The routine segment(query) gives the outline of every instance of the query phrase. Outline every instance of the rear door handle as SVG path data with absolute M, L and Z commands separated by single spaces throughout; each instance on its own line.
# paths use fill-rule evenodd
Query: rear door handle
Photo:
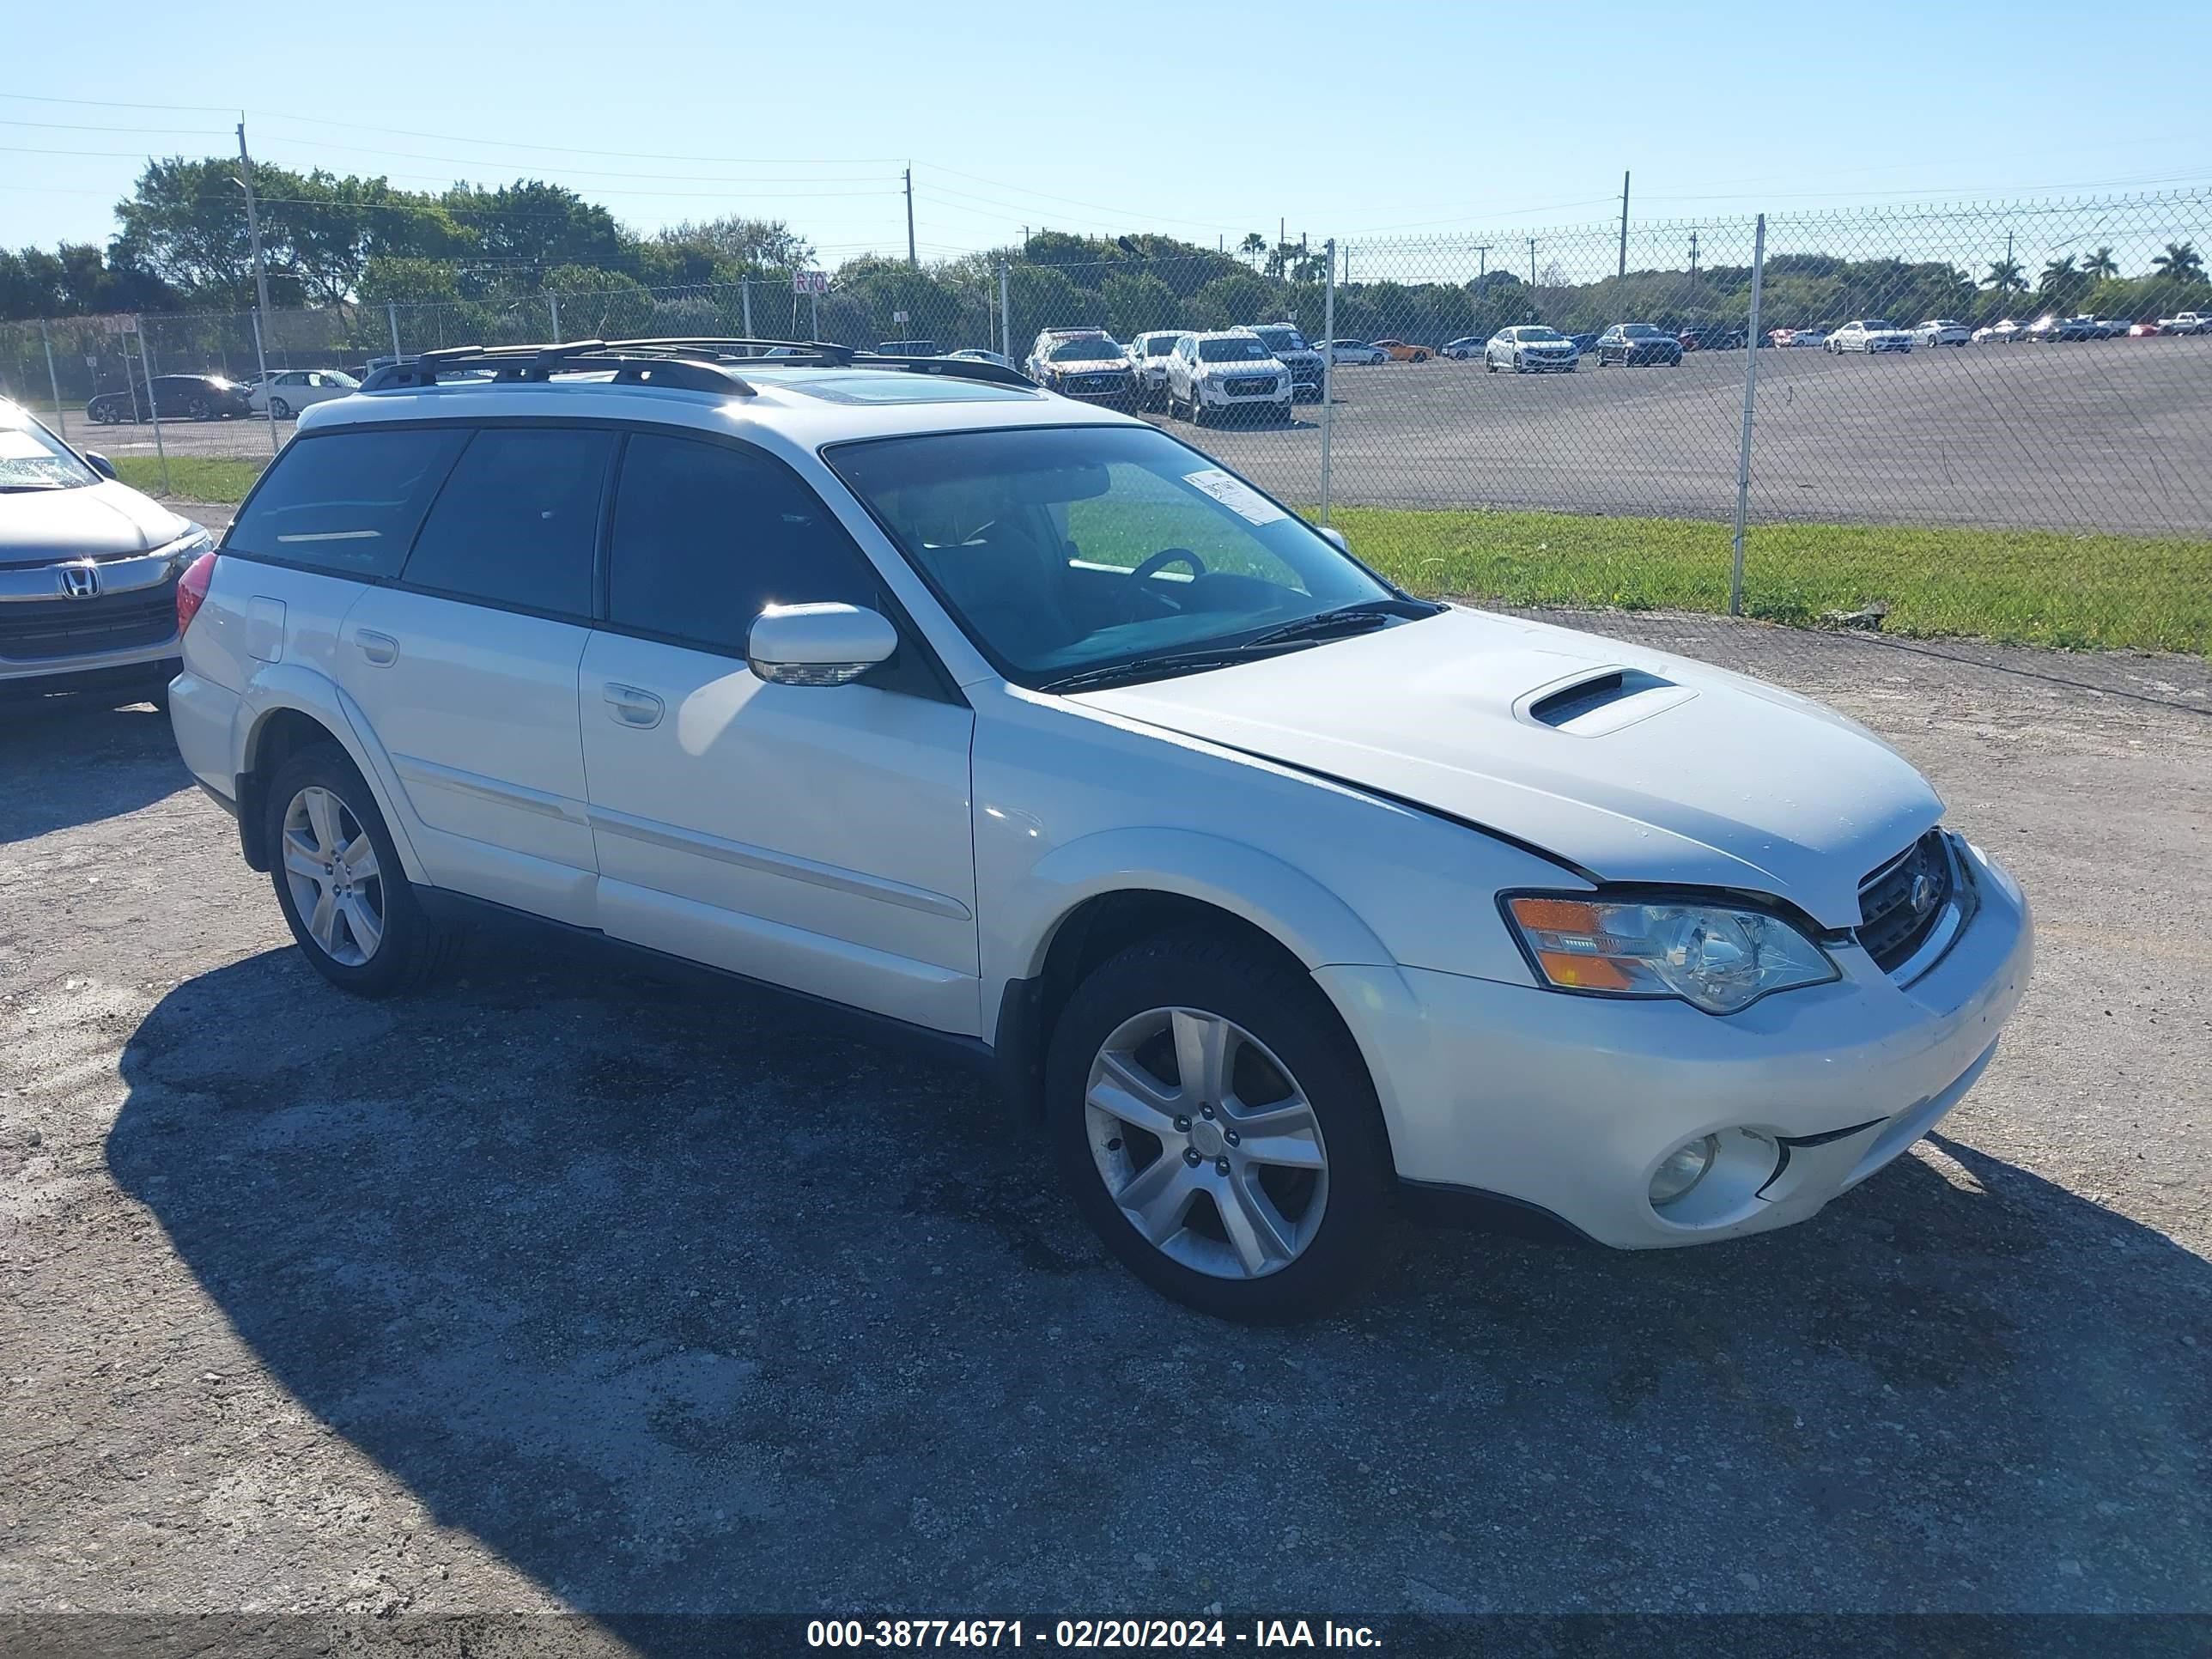
M 369 663 L 375 665 L 388 665 L 396 661 L 399 653 L 398 642 L 390 635 L 374 630 L 362 629 L 356 632 L 356 645 Z
M 641 729 L 649 729 L 659 725 L 664 712 L 664 702 L 659 696 L 641 688 L 617 683 L 606 683 L 603 687 L 604 697 L 615 720 L 621 723 Z

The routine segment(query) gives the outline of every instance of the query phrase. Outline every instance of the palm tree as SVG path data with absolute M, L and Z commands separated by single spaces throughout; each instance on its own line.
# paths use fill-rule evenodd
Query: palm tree
M 2014 260 L 2008 259 L 1991 262 L 1982 285 L 2004 294 L 2026 290 L 2027 283 L 2022 269 Z
M 1258 258 L 1267 251 L 1267 244 L 1262 235 L 1256 231 L 1248 233 L 1240 244 L 1239 252 L 1244 258 L 1254 262 L 1256 270 Z
M 2047 262 L 2039 276 L 2038 286 L 2040 290 L 2049 292 L 2056 288 L 2070 285 L 2078 276 L 2072 255 Z
M 2111 245 L 2103 245 L 2082 258 L 2081 269 L 2084 274 L 2094 280 L 2112 280 L 2118 277 L 2120 272 Z
M 2202 256 L 2194 249 L 2192 242 L 2172 243 L 2168 242 L 2161 254 L 2154 258 L 2152 266 L 2166 277 L 2176 283 L 2187 283 L 2202 280 L 2204 271 Z

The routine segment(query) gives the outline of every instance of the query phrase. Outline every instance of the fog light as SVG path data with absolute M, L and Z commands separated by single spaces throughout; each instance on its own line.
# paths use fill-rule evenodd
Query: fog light
M 1681 1146 L 1665 1159 L 1653 1176 L 1650 1188 L 1650 1202 L 1656 1207 L 1662 1207 L 1684 1196 L 1699 1182 L 1711 1168 L 1718 1151 L 1716 1137 L 1707 1135 Z

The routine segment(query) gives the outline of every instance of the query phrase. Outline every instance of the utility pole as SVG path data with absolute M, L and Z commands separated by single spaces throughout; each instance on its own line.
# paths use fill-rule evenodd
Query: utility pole
M 1694 228 L 1690 234 L 1688 258 L 1689 265 L 1689 279 L 1692 285 L 1697 280 L 1699 254 L 1698 234 Z
M 1486 276 L 1486 253 L 1493 245 L 1482 244 L 1476 246 L 1479 264 L 1477 288 L 1480 289 Z
M 910 164 L 904 172 L 909 267 L 918 266 L 915 231 L 914 203 Z
M 1624 174 L 1617 276 L 1625 277 L 1630 192 L 1630 173 L 1625 169 Z
M 258 227 L 258 212 L 242 111 L 237 129 L 241 168 L 239 180 L 245 195 L 255 277 L 258 307 L 255 317 L 255 341 L 259 382 L 264 398 L 272 454 L 278 449 L 273 390 L 269 386 L 262 319 L 268 313 L 269 301 L 263 250 Z

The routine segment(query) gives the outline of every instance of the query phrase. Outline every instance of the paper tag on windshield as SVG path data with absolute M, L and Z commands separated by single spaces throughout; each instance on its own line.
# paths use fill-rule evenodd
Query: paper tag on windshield
M 1186 483 L 1215 499 L 1248 521 L 1258 526 L 1287 518 L 1288 514 L 1248 485 L 1224 471 L 1217 468 L 1202 470 L 1186 475 Z

